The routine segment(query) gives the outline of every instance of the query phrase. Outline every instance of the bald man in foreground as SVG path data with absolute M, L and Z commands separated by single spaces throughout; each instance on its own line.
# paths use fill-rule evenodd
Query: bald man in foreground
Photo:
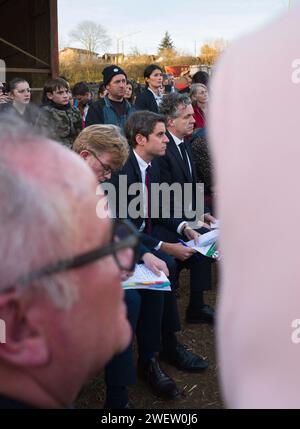
M 299 166 L 300 154 L 299 134 L 300 90 L 300 9 L 299 6 L 259 32 L 231 46 L 220 61 L 213 80 L 213 97 L 210 115 L 210 127 L 217 172 L 218 214 L 223 222 L 220 245 L 223 253 L 222 287 L 219 307 L 217 336 L 222 388 L 226 406 L 232 408 L 300 408 L 300 328 L 300 258 L 299 254 L 300 232 Z
M 129 227 L 124 224 L 121 228 L 122 234 L 116 243 L 112 236 L 118 236 L 118 225 L 113 225 L 109 219 L 99 219 L 96 214 L 96 194 L 97 182 L 89 167 L 77 156 L 54 142 L 30 135 L 24 125 L 12 124 L 10 128 L 3 120 L 0 129 L 0 201 L 0 311 L 1 329 L 0 358 L 0 408 L 65 408 L 71 405 L 86 380 L 101 369 L 114 354 L 123 351 L 129 343 L 131 334 L 123 301 L 123 292 L 120 286 L 121 268 L 131 268 L 135 264 L 133 247 L 137 245 L 137 238 Z

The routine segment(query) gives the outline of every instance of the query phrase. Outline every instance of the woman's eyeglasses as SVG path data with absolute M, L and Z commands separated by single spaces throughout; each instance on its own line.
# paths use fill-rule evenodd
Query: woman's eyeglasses
M 32 89 L 30 88 L 25 88 L 27 89 L 17 90 L 15 91 L 19 93 L 19 94 L 32 93 Z
M 104 175 L 107 174 L 111 174 L 112 172 L 112 168 L 109 166 L 104 164 L 96 154 L 95 152 L 89 149 L 87 149 L 88 152 L 92 154 L 94 158 L 98 161 L 103 169 L 103 173 Z

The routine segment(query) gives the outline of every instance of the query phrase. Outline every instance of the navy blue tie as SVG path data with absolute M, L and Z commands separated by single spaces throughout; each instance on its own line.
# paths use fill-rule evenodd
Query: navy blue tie
M 182 156 L 186 169 L 187 172 L 191 175 L 190 165 L 189 164 L 188 157 L 184 143 L 185 142 L 183 142 L 179 144 L 179 146 Z

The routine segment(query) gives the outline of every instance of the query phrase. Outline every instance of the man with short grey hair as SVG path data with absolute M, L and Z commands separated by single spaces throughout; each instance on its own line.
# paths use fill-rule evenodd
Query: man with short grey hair
M 118 234 L 118 224 L 112 226 L 109 219 L 98 219 L 96 213 L 96 193 L 97 181 L 87 165 L 76 155 L 57 144 L 40 137 L 30 135 L 27 127 L 14 124 L 8 128 L 3 122 L 0 133 L 1 154 L 0 159 L 0 235 L 0 318 L 5 329 L 5 343 L 0 344 L 0 408 L 65 408 L 71 404 L 88 378 L 99 371 L 114 354 L 123 351 L 130 341 L 130 331 L 123 302 L 123 292 L 120 286 L 120 268 L 132 269 L 135 263 L 133 248 L 138 241 L 129 225 L 127 235 L 122 227 L 122 241 L 116 241 L 111 237 Z
M 197 175 L 193 160 L 190 144 L 187 138 L 192 135 L 195 121 L 193 117 L 194 113 L 190 98 L 185 94 L 173 93 L 164 97 L 163 101 L 160 106 L 161 113 L 165 115 L 167 119 L 167 134 L 169 141 L 165 155 L 158 158 L 161 182 L 171 185 L 175 183 L 180 184 L 182 191 L 182 196 L 175 195 L 171 201 L 172 211 L 174 216 L 176 206 L 180 201 L 182 208 L 186 209 L 185 204 L 189 203 L 188 213 L 196 212 L 197 202 L 198 182 Z M 188 323 L 214 323 L 214 310 L 209 306 L 204 303 L 203 292 L 211 288 L 211 259 L 197 253 L 197 256 L 193 256 L 183 263 L 178 261 L 179 270 L 183 268 L 189 268 L 190 272 L 190 301 L 186 313 L 186 319 Z M 181 230 L 179 234 L 173 232 L 161 225 L 157 226 L 153 231 L 156 236 L 165 241 L 176 243 L 186 235 L 186 229 L 190 229 L 189 220 L 194 224 L 198 221 L 204 221 L 208 223 L 215 220 L 208 212 L 198 219 L 186 217 L 186 222 L 182 224 Z M 189 184 L 192 190 L 191 195 L 187 198 L 185 185 Z M 200 234 L 207 232 L 206 228 L 196 229 Z

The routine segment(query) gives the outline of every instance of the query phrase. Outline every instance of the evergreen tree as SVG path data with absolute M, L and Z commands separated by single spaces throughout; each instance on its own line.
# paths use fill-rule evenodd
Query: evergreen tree
M 174 45 L 170 35 L 168 31 L 167 30 L 158 48 L 159 52 L 165 50 L 174 50 Z

